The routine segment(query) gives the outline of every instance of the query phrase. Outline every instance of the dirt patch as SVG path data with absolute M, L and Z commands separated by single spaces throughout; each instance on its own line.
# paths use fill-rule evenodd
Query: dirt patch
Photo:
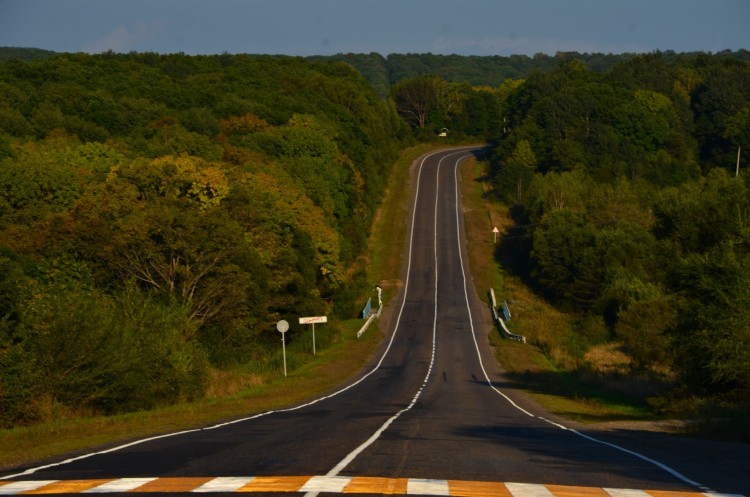
M 652 432 L 669 433 L 687 433 L 690 427 L 693 422 L 688 420 L 681 420 L 672 419 L 668 420 L 648 421 L 615 421 L 587 424 L 585 428 L 590 430 L 611 431 L 616 431 L 623 430 Z

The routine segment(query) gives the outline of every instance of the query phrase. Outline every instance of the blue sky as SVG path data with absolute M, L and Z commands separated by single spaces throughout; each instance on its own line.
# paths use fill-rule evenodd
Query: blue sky
M 300 55 L 326 55 L 338 53 L 423 53 L 472 55 L 553 54 L 558 51 L 618 53 L 661 50 L 717 52 L 726 49 L 750 49 L 750 0 L 259 0 L 0 0 L 0 46 L 34 47 L 58 51 L 99 53 L 110 49 L 116 52 L 149 51 L 164 53 L 184 52 L 188 54 L 249 53 Z

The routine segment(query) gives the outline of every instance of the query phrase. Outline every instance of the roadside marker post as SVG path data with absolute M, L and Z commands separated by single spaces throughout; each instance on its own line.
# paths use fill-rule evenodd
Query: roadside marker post
M 327 316 L 315 316 L 313 317 L 303 317 L 299 318 L 299 324 L 312 324 L 313 355 L 316 355 L 315 330 L 315 323 L 327 323 Z
M 286 378 L 287 374 L 286 358 L 285 351 L 285 339 L 284 334 L 289 328 L 289 323 L 285 320 L 280 320 L 276 326 L 277 330 L 282 334 L 282 343 L 283 359 L 284 375 Z

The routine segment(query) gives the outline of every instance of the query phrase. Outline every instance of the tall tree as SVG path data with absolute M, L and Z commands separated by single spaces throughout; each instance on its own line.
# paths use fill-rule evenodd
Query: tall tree
M 422 76 L 414 78 L 402 80 L 393 86 L 391 90 L 391 95 L 396 105 L 397 110 L 407 121 L 413 127 L 422 129 L 426 127 L 427 118 L 431 111 L 437 107 L 440 101 L 439 96 L 439 90 L 441 81 L 439 77 L 433 76 Z

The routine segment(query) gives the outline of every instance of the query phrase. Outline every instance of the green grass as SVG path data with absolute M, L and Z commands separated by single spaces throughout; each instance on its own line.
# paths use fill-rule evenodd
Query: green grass
M 380 285 L 383 289 L 384 300 L 388 301 L 397 293 L 401 283 L 400 279 L 400 270 L 403 263 L 402 259 L 408 224 L 408 218 L 412 188 L 409 173 L 412 162 L 422 155 L 435 148 L 433 145 L 420 145 L 404 151 L 393 169 L 383 205 L 375 219 L 370 242 L 370 246 L 375 248 L 371 253 L 368 263 L 368 277 L 372 285 Z
M 7 468 L 68 454 L 74 454 L 131 440 L 185 429 L 189 429 L 300 403 L 332 391 L 360 372 L 376 351 L 383 337 L 376 320 L 360 340 L 355 335 L 364 321 L 357 319 L 315 326 L 319 354 L 312 356 L 311 330 L 306 330 L 288 349 L 288 378 L 281 371 L 281 351 L 261 365 L 228 371 L 215 371 L 209 397 L 198 402 L 184 403 L 161 409 L 106 417 L 86 417 L 57 420 L 37 425 L 0 431 L 0 468 Z M 510 220 L 500 206 L 485 201 L 480 176 L 482 164 L 474 162 L 463 169 L 464 201 L 466 205 L 466 227 L 471 267 L 478 294 L 486 300 L 489 287 L 495 288 L 499 298 L 517 301 L 514 311 L 521 315 L 512 322 L 514 332 L 528 335 L 538 343 L 551 342 L 546 346 L 524 345 L 504 340 L 494 333 L 491 338 L 501 364 L 508 373 L 517 375 L 541 404 L 552 411 L 584 421 L 598 421 L 620 419 L 642 419 L 648 416 L 639 405 L 593 391 L 559 366 L 566 360 L 554 360 L 555 344 L 548 335 L 548 328 L 567 323 L 570 317 L 560 313 L 542 301 L 515 279 L 505 275 L 494 259 L 494 246 L 491 229 L 496 225 L 502 228 Z M 374 223 L 370 243 L 370 257 L 361 262 L 367 265 L 369 282 L 383 286 L 386 302 L 398 292 L 411 189 L 409 167 L 414 160 L 435 147 L 423 145 L 405 151 L 394 168 L 384 202 Z M 534 381 L 534 373 L 545 382 Z
M 579 350 L 587 347 L 574 332 L 577 317 L 557 310 L 521 282 L 519 278 L 505 273 L 495 258 L 496 246 L 491 230 L 496 225 L 502 232 L 513 224 L 506 206 L 486 200 L 487 185 L 483 181 L 483 164 L 474 160 L 463 167 L 462 174 L 464 211 L 469 260 L 477 294 L 489 304 L 488 290 L 494 288 L 498 301 L 506 300 L 511 303 L 513 318 L 508 324 L 511 332 L 526 336 L 527 344 L 505 340 L 497 333 L 492 333 L 490 338 L 500 364 L 509 378 L 526 391 L 544 408 L 557 414 L 570 417 L 581 422 L 593 422 L 654 419 L 655 415 L 642 397 L 617 393 L 604 381 L 587 381 L 598 376 L 593 374 L 581 374 L 583 349 L 573 354 L 569 349 L 572 342 Z
M 382 336 L 376 320 L 359 340 L 355 335 L 365 321 L 357 319 L 316 326 L 317 355 L 312 354 L 312 331 L 310 326 L 287 349 L 288 376 L 284 378 L 281 348 L 267 360 L 228 371 L 213 371 L 208 397 L 200 401 L 180 404 L 161 409 L 113 416 L 83 417 L 56 420 L 31 426 L 0 430 L 0 468 L 5 469 L 66 454 L 74 454 L 131 440 L 196 427 L 301 403 L 333 390 L 362 371 L 379 346 Z M 413 160 L 433 147 L 424 145 L 406 150 L 394 167 L 388 190 L 373 227 L 370 243 L 370 257 L 361 262 L 367 264 L 368 276 L 373 284 L 382 283 L 386 300 L 398 291 L 398 282 L 410 195 L 409 168 Z
M 338 323 L 344 330 L 339 339 L 313 356 L 298 361 L 299 367 L 288 370 L 288 378 L 278 369 L 267 373 L 262 381 L 248 386 L 231 395 L 207 398 L 197 402 L 184 403 L 161 409 L 106 417 L 65 419 L 32 426 L 0 431 L 0 468 L 7 468 L 52 457 L 120 443 L 133 439 L 202 426 L 219 421 L 236 418 L 300 403 L 330 391 L 361 371 L 378 346 L 381 336 L 376 322 L 361 339 L 356 339 L 356 332 L 362 324 L 362 319 Z

